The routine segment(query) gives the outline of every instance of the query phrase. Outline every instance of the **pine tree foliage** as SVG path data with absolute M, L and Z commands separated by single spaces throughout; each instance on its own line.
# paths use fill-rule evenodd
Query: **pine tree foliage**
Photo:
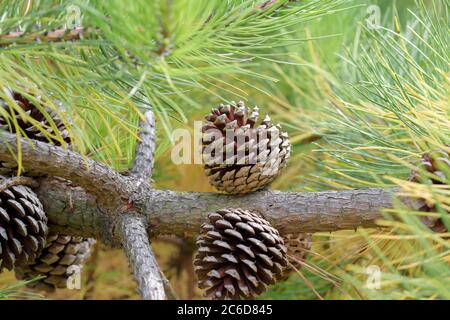
M 204 107 L 195 98 L 194 93 L 206 92 L 217 100 L 224 100 L 222 93 L 229 93 L 236 97 L 243 97 L 247 94 L 241 87 L 252 87 L 251 79 L 263 77 L 249 67 L 264 59 L 273 58 L 272 48 L 288 46 L 299 41 L 286 36 L 290 33 L 288 28 L 327 14 L 340 5 L 342 1 L 311 1 L 304 3 L 281 1 L 265 6 L 254 1 L 134 1 L 130 3 L 121 1 L 86 1 L 30 1 L 23 3 L 16 1 L 5 1 L 0 4 L 2 34 L 13 32 L 31 33 L 33 37 L 44 39 L 45 35 L 52 30 L 64 28 L 68 21 L 72 21 L 70 7 L 79 7 L 81 25 L 85 31 L 82 40 L 50 44 L 45 41 L 21 41 L 25 36 L 12 39 L 5 37 L 0 38 L 3 54 L 0 60 L 2 75 L 2 86 L 10 86 L 17 91 L 62 100 L 67 108 L 60 116 L 73 123 L 72 130 L 79 149 L 106 162 L 116 165 L 127 164 L 132 153 L 137 123 L 143 112 L 151 106 L 157 113 L 167 137 L 171 131 L 171 117 L 184 122 L 190 110 Z M 249 81 L 241 80 L 242 75 L 250 76 Z M 49 108 L 56 110 L 56 106 L 49 102 Z M 265 81 L 274 81 L 269 77 L 264 77 Z M 222 80 L 224 73 L 227 79 Z
M 449 151 L 450 107 L 448 100 L 448 78 L 449 56 L 448 44 L 449 2 L 418 2 L 400 15 L 394 6 L 387 6 L 382 28 L 371 29 L 364 23 L 359 24 L 354 38 L 347 42 L 345 50 L 340 51 L 338 64 L 329 58 L 325 59 L 329 64 L 313 74 L 313 80 L 327 89 L 321 92 L 321 98 L 312 111 L 306 107 L 303 127 L 320 137 L 312 151 L 300 139 L 297 147 L 305 150 L 299 157 L 309 162 L 301 169 L 309 171 L 309 176 L 301 175 L 295 180 L 304 183 L 297 188 L 312 190 L 369 187 L 399 187 L 403 197 L 426 199 L 427 204 L 436 206 L 437 213 L 425 213 L 408 209 L 400 198 L 393 210 L 386 211 L 386 221 L 380 223 L 388 228 L 381 230 L 360 230 L 356 232 L 339 232 L 331 235 L 316 234 L 313 249 L 305 274 L 312 273 L 320 277 L 311 284 L 317 289 L 316 296 L 328 298 L 425 299 L 448 299 L 450 279 L 448 233 L 436 234 L 421 223 L 419 217 L 424 215 L 441 218 L 445 226 L 449 226 L 449 186 L 431 184 L 431 179 L 442 181 L 419 166 L 423 154 L 434 150 Z M 305 284 L 297 286 L 302 281 L 297 277 L 285 285 L 278 285 L 268 297 L 289 297 L 304 296 L 301 290 L 309 290 Z M 368 270 L 370 266 L 380 267 L 382 284 L 379 289 L 367 288 Z M 292 87 L 311 98 L 308 90 L 299 78 L 288 78 Z M 410 182 L 408 178 L 413 170 L 417 170 L 422 178 L 420 183 Z M 448 168 L 442 167 L 444 177 L 450 177 Z M 277 72 L 283 75 L 290 71 L 276 67 Z M 300 103 L 308 104 L 302 98 Z
M 419 216 L 439 216 L 449 230 L 450 192 L 449 187 L 430 184 L 433 175 L 418 167 L 423 153 L 438 149 L 450 151 L 449 58 L 450 1 L 359 1 L 347 0 L 275 1 L 233 0 L 119 1 L 82 0 L 76 1 L 39 0 L 25 1 L 0 1 L 0 86 L 22 93 L 38 105 L 45 101 L 45 107 L 57 113 L 67 126 L 77 151 L 120 169 L 128 168 L 133 154 L 138 123 L 144 111 L 152 107 L 157 115 L 160 135 L 157 156 L 162 159 L 170 149 L 170 132 L 175 127 L 190 127 L 191 120 L 199 119 L 218 103 L 241 99 L 260 106 L 288 131 L 293 148 L 291 162 L 283 176 L 275 182 L 274 188 L 309 191 L 371 187 L 399 187 L 403 197 L 423 197 L 437 208 L 437 212 L 426 213 L 410 210 L 399 198 L 394 209 L 386 212 L 383 229 L 350 231 L 314 235 L 312 251 L 300 270 L 283 283 L 276 284 L 262 297 L 274 299 L 437 299 L 450 299 L 449 233 L 436 234 L 421 223 Z M 157 186 L 191 190 L 193 178 L 201 190 L 209 190 L 200 168 L 189 166 L 174 169 L 172 164 L 159 161 L 156 167 Z M 20 31 L 43 39 L 47 33 L 66 26 L 71 4 L 80 8 L 83 34 L 80 40 L 63 42 L 31 41 L 24 36 L 12 38 L 3 36 Z M 381 10 L 381 28 L 369 28 L 366 22 L 367 7 L 376 4 Z M 375 290 L 367 288 L 367 269 L 375 265 L 381 270 L 381 288 Z M 419 172 L 423 183 L 407 181 L 412 170 Z M 0 99 L 8 99 L 7 95 L 0 89 Z M 0 294 L 17 291 L 0 288 Z

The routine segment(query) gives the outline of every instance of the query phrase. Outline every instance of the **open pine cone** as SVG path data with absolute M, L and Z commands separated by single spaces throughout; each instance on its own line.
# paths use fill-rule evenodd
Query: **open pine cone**
M 221 105 L 206 117 L 207 122 L 203 127 L 202 153 L 205 164 L 205 172 L 211 184 L 219 190 L 234 194 L 239 193 L 249 193 L 263 188 L 275 179 L 286 165 L 290 155 L 291 146 L 289 142 L 287 133 L 281 131 L 281 126 L 273 124 L 269 116 L 264 119 L 260 125 L 256 126 L 258 115 L 258 107 L 253 108 L 251 114 L 242 101 L 237 103 L 233 102 L 227 105 Z
M 312 244 L 312 234 L 306 233 L 301 233 L 296 235 L 292 234 L 288 234 L 283 237 L 284 243 L 287 249 L 288 265 L 283 272 L 280 280 L 285 280 L 293 273 L 297 270 L 301 268 L 302 264 L 305 260 L 311 248 Z
M 28 285 L 39 290 L 51 291 L 57 288 L 67 288 L 67 283 L 68 279 L 75 271 L 74 265 L 79 271 L 82 265 L 87 261 L 91 253 L 91 247 L 95 242 L 95 240 L 81 237 L 54 234 L 48 236 L 46 245 L 40 256 L 31 263 L 26 265 L 22 265 L 16 268 L 16 277 L 21 280 L 29 280 L 38 277 L 44 276 L 44 278 L 33 282 Z
M 25 132 L 30 139 L 45 142 L 51 142 L 56 145 L 60 145 L 59 140 L 52 138 L 59 136 L 67 143 L 70 143 L 70 137 L 65 125 L 55 112 L 47 110 L 49 117 L 50 115 L 51 120 L 44 116 L 44 114 L 29 100 L 21 94 L 7 90 L 10 94 L 12 99 L 16 102 L 18 106 L 22 108 L 25 113 L 37 122 L 41 126 L 46 129 L 49 136 L 48 138 L 40 131 L 36 128 L 35 124 L 29 122 L 23 119 L 19 113 L 7 104 L 4 100 L 0 98 L 0 108 L 3 108 L 11 116 L 15 117 L 19 128 Z M 15 133 L 17 129 L 11 122 L 11 120 L 0 115 L 0 130 L 6 130 Z M 38 96 L 36 100 L 40 100 Z
M 422 161 L 421 165 L 425 170 L 439 178 L 441 180 L 431 179 L 432 183 L 437 185 L 448 184 L 450 177 L 446 176 L 444 172 L 439 170 L 439 167 L 446 167 L 448 168 L 447 172 L 450 171 L 450 154 L 443 150 L 439 150 L 429 153 L 425 153 L 422 157 Z M 423 223 L 435 232 L 446 232 L 447 230 L 441 218 L 422 216 L 420 218 Z M 419 198 L 420 199 L 408 200 L 410 201 L 414 201 L 414 206 L 419 208 L 417 209 L 424 212 L 435 212 L 437 211 L 434 205 L 428 204 L 425 199 Z M 409 177 L 409 181 L 420 183 L 421 181 L 419 172 L 413 171 Z
M 267 286 L 276 282 L 281 276 L 287 264 L 286 251 L 283 241 L 277 230 L 258 214 L 240 209 L 224 209 L 208 215 L 209 222 L 202 225 L 202 232 L 197 241 L 198 251 L 194 261 L 195 268 L 199 281 L 199 287 L 206 289 L 205 296 L 215 299 L 228 299 L 253 298 L 266 290 Z
M 48 233 L 47 218 L 45 214 L 41 203 L 34 192 L 30 188 L 25 186 L 17 185 L 6 189 L 0 192 L 0 273 L 4 267 L 10 271 L 15 267 L 32 261 L 39 255 L 45 244 L 45 239 Z
M 19 129 L 25 133 L 29 139 L 45 142 L 50 142 L 58 146 L 62 143 L 55 137 L 59 136 L 67 143 L 71 142 L 68 131 L 65 125 L 55 112 L 51 110 L 47 110 L 51 120 L 44 116 L 44 115 L 32 102 L 22 95 L 16 92 L 6 89 L 6 91 L 16 103 L 26 114 L 38 123 L 41 127 L 45 129 L 49 136 L 44 135 L 41 130 L 38 129 L 35 124 L 25 120 L 18 111 L 8 105 L 6 101 L 0 98 L 0 107 L 9 117 L 5 117 L 0 112 L 0 130 L 10 131 L 8 132 L 16 133 Z M 0 161 L 0 175 L 9 175 L 18 169 L 16 163 L 6 163 Z M 17 126 L 12 122 L 11 117 L 14 117 L 17 122 Z M 40 100 L 38 96 L 36 100 Z

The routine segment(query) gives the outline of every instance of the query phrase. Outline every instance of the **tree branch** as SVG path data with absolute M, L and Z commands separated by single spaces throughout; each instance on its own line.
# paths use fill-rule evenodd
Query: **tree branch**
M 346 229 L 355 229 L 359 227 L 375 227 L 377 219 L 382 218 L 382 209 L 391 208 L 395 189 L 376 189 L 332 191 L 314 193 L 267 191 L 262 191 L 246 195 L 238 196 L 210 193 L 192 193 L 161 190 L 145 190 L 146 201 L 145 206 L 141 208 L 147 223 L 151 229 L 151 236 L 166 235 L 177 235 L 185 237 L 193 237 L 198 234 L 201 224 L 206 221 L 207 214 L 220 208 L 235 207 L 251 210 L 257 210 L 278 229 L 284 234 L 293 233 L 329 232 Z M 48 178 L 41 181 L 37 192 L 43 204 L 53 228 L 79 235 L 101 238 L 108 242 L 115 242 L 107 225 L 115 219 L 106 209 L 99 205 L 94 197 L 78 187 L 73 186 L 69 182 Z
M 119 219 L 118 227 L 121 233 L 121 242 L 132 268 L 135 279 L 138 284 L 139 290 L 143 299 L 156 300 L 164 300 L 169 297 L 174 299 L 175 295 L 168 281 L 160 269 L 149 242 L 144 220 L 138 216 L 133 216 L 124 212 L 124 216 Z M 142 182 L 151 178 L 155 147 L 155 125 L 153 111 L 148 111 L 145 115 L 145 121 L 141 122 L 139 139 L 140 140 L 136 149 L 134 163 L 131 171 L 131 175 Z
M 154 113 L 150 110 L 145 113 L 145 121 L 142 121 L 140 128 L 140 139 L 138 144 L 136 148 L 135 157 L 131 174 L 137 178 L 146 179 L 151 178 L 153 168 L 154 164 L 154 154 L 156 147 L 156 143 L 155 122 Z
M 79 40 L 87 37 L 97 32 L 90 28 L 77 27 L 73 29 L 58 29 L 46 32 L 39 31 L 27 33 L 20 31 L 15 32 L 11 32 L 8 34 L 0 35 L 0 47 L 9 45 L 14 44 L 28 44 L 34 42 L 58 42 Z
M 154 190 L 147 202 L 146 212 L 149 226 L 160 234 L 177 234 L 187 237 L 197 236 L 201 224 L 206 221 L 208 213 L 225 208 L 240 208 L 259 212 L 268 221 L 283 234 L 290 234 L 336 231 L 346 229 L 355 229 L 359 227 L 375 227 L 377 219 L 382 218 L 382 209 L 392 208 L 392 198 L 395 190 L 376 188 L 370 189 L 315 192 L 285 192 L 265 190 L 240 196 L 211 193 L 201 193 L 175 192 L 163 190 Z
M 137 282 L 141 297 L 146 300 L 166 300 L 165 283 L 160 270 L 151 248 L 144 223 L 141 218 L 129 215 L 124 215 L 120 220 L 119 226 L 123 243 L 123 247 L 133 270 L 134 276 Z
M 72 152 L 40 142 L 29 144 L 27 140 L 20 139 L 23 162 L 28 171 L 62 177 L 74 182 L 53 178 L 47 178 L 40 181 L 40 186 L 37 190 L 53 228 L 80 235 L 100 238 L 113 244 L 120 243 L 120 239 L 111 231 L 117 222 L 118 204 L 116 198 L 144 218 L 150 228 L 153 236 L 160 234 L 173 234 L 189 237 L 196 235 L 207 214 L 220 208 L 233 207 L 258 211 L 277 228 L 283 233 L 290 233 L 332 231 L 376 226 L 375 221 L 380 218 L 383 209 L 392 207 L 392 200 L 395 190 L 376 189 L 298 193 L 294 192 L 264 191 L 239 196 L 221 194 L 176 192 L 152 189 L 150 185 L 135 177 L 123 177 L 109 168 Z M 6 133 L 0 136 L 0 140 L 7 142 L 9 146 L 0 142 L 0 161 L 13 161 L 14 157 L 10 152 L 18 152 L 16 136 Z M 86 189 L 73 185 L 73 183 Z
M 31 187 L 38 187 L 37 183 L 34 179 L 26 177 L 16 177 L 6 178 L 0 175 L 0 193 L 9 188 L 16 185 L 23 185 Z
M 29 174 L 55 176 L 70 180 L 77 185 L 96 196 L 100 203 L 107 207 L 122 205 L 122 199 L 128 199 L 135 190 L 136 187 L 134 183 L 130 183 L 128 177 L 123 176 L 117 172 L 106 166 L 69 150 L 46 143 L 19 138 L 15 135 L 2 130 L 0 133 L 0 161 L 16 162 L 14 154 L 21 154 L 22 163 Z

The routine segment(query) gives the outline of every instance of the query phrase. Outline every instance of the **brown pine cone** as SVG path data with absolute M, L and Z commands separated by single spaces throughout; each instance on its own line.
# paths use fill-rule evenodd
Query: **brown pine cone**
M 438 168 L 447 168 L 446 172 L 450 172 L 450 157 L 449 153 L 443 150 L 439 150 L 429 153 L 425 153 L 422 157 L 421 167 L 438 178 L 432 178 L 430 183 L 438 185 L 448 184 L 450 177 L 446 176 L 445 171 L 442 171 Z M 448 231 L 441 218 L 422 216 L 420 218 L 422 222 L 432 230 L 439 233 Z M 408 200 L 413 202 L 413 206 L 424 212 L 435 212 L 437 211 L 435 206 L 427 203 L 425 199 L 419 198 L 420 199 Z M 413 171 L 408 180 L 418 183 L 421 183 L 421 178 L 418 171 Z
M 51 291 L 57 288 L 67 288 L 67 281 L 74 271 L 74 266 L 78 267 L 80 271 L 82 265 L 87 261 L 91 253 L 90 249 L 95 244 L 95 240 L 81 237 L 55 234 L 48 236 L 46 245 L 40 256 L 31 263 L 16 268 L 16 277 L 20 280 L 30 280 L 40 276 L 45 278 L 32 282 L 27 286 L 40 290 Z
M 0 273 L 4 267 L 10 271 L 16 266 L 27 263 L 39 255 L 45 244 L 45 239 L 48 233 L 47 218 L 45 214 L 41 203 L 34 192 L 30 188 L 25 186 L 17 185 L 6 189 L 0 192 Z
M 224 209 L 208 215 L 209 222 L 202 225 L 202 231 L 197 241 L 198 250 L 194 262 L 195 268 L 199 281 L 199 287 L 206 289 L 205 296 L 215 299 L 229 299 L 252 298 L 264 292 L 268 285 L 275 283 L 281 276 L 287 264 L 286 251 L 283 241 L 277 230 L 258 214 L 240 209 Z
M 6 101 L 0 98 L 0 108 L 10 116 L 5 118 L 0 112 L 0 130 L 4 130 L 15 134 L 19 129 L 26 134 L 28 138 L 43 142 L 50 142 L 60 147 L 61 143 L 56 137 L 60 136 L 65 142 L 70 144 L 71 140 L 66 126 L 54 111 L 48 110 L 49 119 L 29 100 L 19 93 L 6 89 L 7 92 L 20 108 L 30 117 L 46 130 L 49 136 L 46 136 L 32 123 L 22 118 L 21 114 L 15 109 L 9 106 Z M 0 162 L 0 174 L 5 175 L 12 175 L 17 169 L 17 165 L 14 163 L 8 163 Z M 12 121 L 10 117 L 14 117 L 17 123 L 17 127 Z M 41 99 L 36 96 L 37 101 Z M 57 103 L 61 105 L 58 101 Z
M 286 280 L 292 273 L 301 268 L 302 264 L 306 259 L 312 245 L 312 234 L 306 233 L 301 233 L 297 235 L 292 234 L 288 234 L 283 237 L 284 242 L 287 249 L 288 265 L 285 269 L 281 278 L 281 280 Z
M 62 145 L 55 137 L 60 136 L 66 143 L 70 143 L 70 137 L 65 125 L 55 112 L 47 110 L 49 117 L 50 115 L 51 120 L 44 116 L 44 115 L 32 102 L 22 95 L 16 92 L 12 92 L 8 90 L 12 98 L 21 109 L 30 117 L 40 124 L 39 125 L 46 129 L 48 136 L 47 137 L 40 131 L 36 128 L 34 124 L 22 118 L 22 116 L 14 109 L 8 105 L 5 101 L 0 98 L 0 108 L 1 108 L 17 120 L 18 128 L 11 122 L 11 119 L 0 116 L 0 130 L 6 130 L 16 134 L 17 129 L 19 128 L 25 132 L 30 139 L 45 142 L 51 142 L 56 145 Z M 37 101 L 41 99 L 36 96 Z
M 242 101 L 237 103 L 233 102 L 227 105 L 221 105 L 206 117 L 207 123 L 202 127 L 203 133 L 203 159 L 205 163 L 205 172 L 211 184 L 219 190 L 234 194 L 239 193 L 249 193 L 263 188 L 275 179 L 286 165 L 290 155 L 291 146 L 289 142 L 287 133 L 281 131 L 281 126 L 273 124 L 269 116 L 264 119 L 260 125 L 256 126 L 258 115 L 258 107 L 254 108 L 251 114 Z

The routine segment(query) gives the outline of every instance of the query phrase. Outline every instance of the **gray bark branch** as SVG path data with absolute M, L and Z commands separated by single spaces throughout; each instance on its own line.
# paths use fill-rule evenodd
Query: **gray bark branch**
M 135 181 L 131 182 L 129 178 L 124 176 L 108 167 L 95 161 L 68 150 L 50 144 L 37 141 L 32 141 L 17 137 L 16 135 L 4 131 L 0 133 L 0 161 L 16 162 L 14 154 L 22 153 L 22 163 L 28 174 L 55 176 L 70 180 L 75 184 L 83 188 L 90 193 L 96 196 L 100 203 L 108 207 L 123 205 L 124 199 L 129 199 L 135 190 Z
M 139 141 L 136 149 L 134 161 L 132 171 L 131 169 L 131 174 L 136 177 L 143 179 L 147 179 L 151 178 L 154 164 L 154 155 L 156 146 L 155 120 L 153 111 L 147 111 L 145 114 L 145 121 L 142 121 L 140 128 Z
M 119 219 L 118 227 L 121 232 L 121 239 L 123 248 L 127 256 L 140 292 L 143 299 L 156 300 L 166 300 L 169 296 L 173 299 L 175 295 L 168 281 L 160 269 L 151 247 L 144 220 L 139 216 L 133 216 L 124 212 L 124 216 Z M 134 163 L 130 174 L 137 179 L 141 179 L 140 183 L 144 183 L 151 178 L 155 148 L 155 125 L 154 116 L 152 110 L 145 113 L 145 121 L 141 121 L 139 140 L 135 153 Z
M 36 181 L 34 179 L 26 177 L 15 177 L 7 178 L 3 176 L 0 175 L 0 192 L 2 192 L 7 189 L 13 186 L 19 185 L 23 185 L 33 187 L 37 187 L 38 185 Z
M 149 242 L 145 225 L 141 218 L 129 215 L 125 215 L 119 219 L 120 222 L 118 225 L 121 232 L 122 244 L 133 271 L 134 276 L 138 286 L 141 297 L 145 300 L 166 300 L 165 287 L 165 282 L 153 253 Z
M 383 209 L 392 207 L 392 198 L 394 191 L 377 188 L 371 189 L 315 192 L 283 192 L 266 190 L 240 196 L 210 193 L 199 193 L 177 192 L 162 190 L 153 190 L 152 195 L 152 200 L 147 202 L 146 210 L 149 226 L 161 234 L 177 234 L 188 237 L 195 236 L 198 232 L 201 224 L 206 221 L 207 214 L 222 208 L 240 208 L 259 212 L 263 216 L 276 228 L 283 234 L 290 234 L 334 231 L 346 229 L 355 229 L 359 227 L 375 227 L 377 219 L 381 218 Z
M 11 32 L 7 34 L 0 35 L 0 47 L 6 46 L 14 44 L 27 44 L 39 42 L 55 42 L 70 41 L 79 40 L 83 38 L 83 37 L 87 37 L 96 32 L 90 28 L 86 29 L 82 27 L 78 27 L 73 29 L 58 29 L 49 31 L 44 33 L 43 31 L 31 32 L 26 33 L 21 31 Z
M 28 172 L 60 177 L 71 181 L 61 181 L 61 179 L 49 178 L 42 180 L 37 190 L 46 208 L 51 223 L 58 227 L 69 228 L 75 233 L 90 236 L 99 236 L 112 242 L 120 242 L 111 235 L 111 229 L 116 221 L 117 213 L 124 212 L 130 208 L 144 217 L 153 234 L 177 234 L 183 236 L 194 236 L 209 212 L 226 207 L 240 207 L 244 209 L 257 210 L 284 233 L 331 231 L 346 229 L 354 229 L 360 226 L 373 227 L 376 219 L 380 218 L 382 209 L 392 207 L 391 199 L 395 190 L 376 189 L 298 193 L 294 192 L 262 191 L 245 195 L 227 195 L 221 194 L 176 192 L 152 189 L 148 182 L 132 177 L 124 177 L 113 170 L 92 160 L 86 159 L 74 152 L 39 142 L 30 143 L 23 138 L 20 140 L 23 163 Z M 15 161 L 12 152 L 18 153 L 16 136 L 5 132 L 0 137 L 0 161 Z
M 206 221 L 207 214 L 220 208 L 239 207 L 245 209 L 258 211 L 284 234 L 295 233 L 329 232 L 346 229 L 355 229 L 359 227 L 375 227 L 377 219 L 382 218 L 382 209 L 392 208 L 392 199 L 396 190 L 390 189 L 371 189 L 304 193 L 271 191 L 262 191 L 247 195 L 235 196 L 211 193 L 192 193 L 150 189 L 143 192 L 147 198 L 140 210 L 151 230 L 150 236 L 169 235 L 178 235 L 184 237 L 193 237 L 198 234 L 201 224 Z M 69 182 L 51 178 L 41 180 L 37 192 L 43 204 L 53 228 L 79 235 L 101 238 L 109 242 L 115 242 L 108 226 L 114 219 L 114 215 L 97 203 L 95 197 Z

